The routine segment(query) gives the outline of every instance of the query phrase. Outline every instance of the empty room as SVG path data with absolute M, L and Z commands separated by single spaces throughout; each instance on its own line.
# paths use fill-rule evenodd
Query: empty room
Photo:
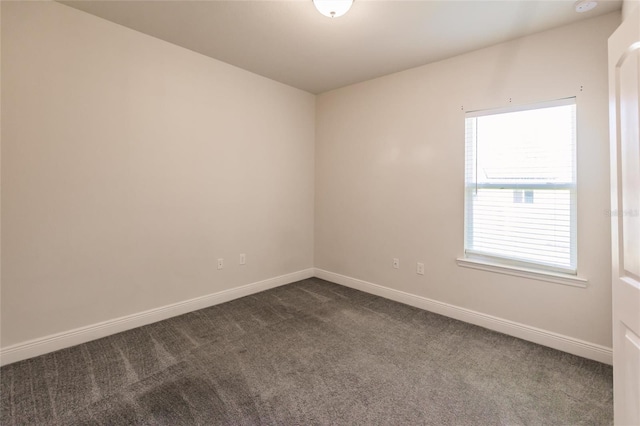
M 0 248 L 0 425 L 255 425 L 416 425 L 640 425 L 640 147 L 638 118 L 640 85 L 640 6 L 636 0 L 302 0 L 4 1 L 0 2 L 1 243 Z

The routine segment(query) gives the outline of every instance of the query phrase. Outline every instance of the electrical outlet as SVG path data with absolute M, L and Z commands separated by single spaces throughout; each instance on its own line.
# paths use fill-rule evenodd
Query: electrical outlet
M 217 261 L 217 269 L 223 269 L 224 265 L 224 261 L 223 258 L 218 258 Z
M 424 263 L 422 263 L 418 262 L 417 265 L 416 273 L 420 275 L 424 275 Z
M 399 259 L 397 258 L 393 258 L 393 268 L 398 269 L 399 269 Z
M 246 263 L 246 254 L 242 253 L 239 258 L 239 264 L 241 265 L 245 265 Z

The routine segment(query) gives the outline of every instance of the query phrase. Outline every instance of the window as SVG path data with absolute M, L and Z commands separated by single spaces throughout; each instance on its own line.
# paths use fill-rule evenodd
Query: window
M 465 257 L 530 269 L 539 269 L 559 273 L 576 274 L 576 112 L 575 97 L 556 101 L 508 109 L 472 112 L 466 114 L 465 229 Z

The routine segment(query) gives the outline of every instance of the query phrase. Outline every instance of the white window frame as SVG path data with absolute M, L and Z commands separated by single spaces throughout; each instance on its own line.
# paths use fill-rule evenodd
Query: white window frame
M 465 206 L 464 243 L 465 253 L 464 258 L 457 259 L 458 265 L 472 268 L 537 279 L 582 287 L 586 287 L 586 280 L 577 277 L 577 140 L 577 128 L 573 135 L 573 182 L 553 183 L 510 184 L 498 183 L 485 183 L 473 182 L 473 187 L 465 176 Z M 564 189 L 569 190 L 571 207 L 570 216 L 570 246 L 571 268 L 565 268 L 538 262 L 525 261 L 507 257 L 496 254 L 478 251 L 468 248 L 471 226 L 468 222 L 470 211 L 473 207 L 471 198 L 475 190 L 481 188 L 497 188 L 518 191 L 523 191 L 539 189 Z M 557 106 L 574 105 L 577 111 L 577 102 L 575 97 L 551 101 L 487 110 L 472 111 L 465 114 L 465 127 L 468 119 L 497 114 L 540 109 Z M 465 164 L 469 153 L 468 141 L 465 140 Z M 577 112 L 574 116 L 574 127 L 577 123 Z M 465 174 L 468 169 L 465 165 Z M 473 152 L 474 159 L 477 154 Z

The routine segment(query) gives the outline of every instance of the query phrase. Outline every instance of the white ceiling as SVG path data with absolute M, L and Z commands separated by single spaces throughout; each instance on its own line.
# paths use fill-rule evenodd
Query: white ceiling
M 77 0 L 62 3 L 275 80 L 314 93 L 318 93 L 432 62 L 508 40 L 621 9 L 622 0 L 599 0 L 599 6 L 592 11 L 579 14 L 574 9 L 575 0 L 503 0 L 497 1 L 475 0 L 430 0 L 426 1 L 376 0 L 356 0 L 348 14 L 338 18 L 327 18 L 316 11 L 311 0 L 226 0 L 193 1 L 185 0 L 157 1 Z

